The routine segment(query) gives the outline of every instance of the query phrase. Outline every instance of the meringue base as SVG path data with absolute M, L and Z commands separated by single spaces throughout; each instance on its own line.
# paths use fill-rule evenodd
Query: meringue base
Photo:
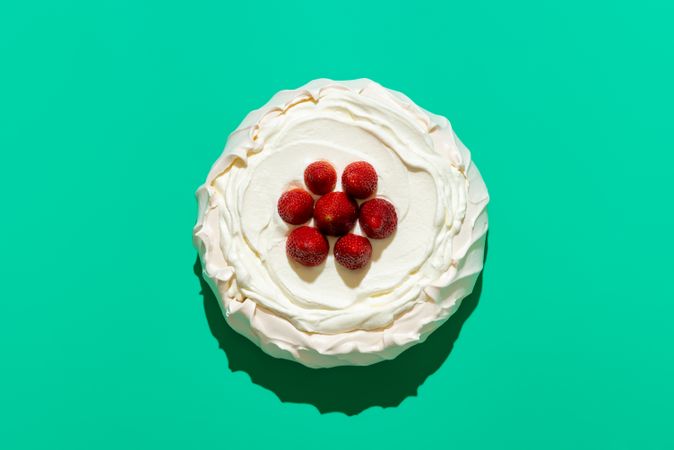
M 222 251 L 218 209 L 212 200 L 214 193 L 211 183 L 223 170 L 232 164 L 234 156 L 225 152 L 215 163 L 206 182 L 197 192 L 199 208 L 198 222 L 194 229 L 194 243 L 202 262 L 204 278 L 214 291 L 227 322 L 234 330 L 245 336 L 271 356 L 296 361 L 313 369 L 346 365 L 368 365 L 394 358 L 408 348 L 423 341 L 458 309 L 462 299 L 471 293 L 482 269 L 488 224 L 486 206 L 489 199 L 486 187 L 476 167 L 471 161 L 470 153 L 452 131 L 447 119 L 425 112 L 435 126 L 447 129 L 456 144 L 453 157 L 459 160 L 467 181 L 466 210 L 461 228 L 452 238 L 451 264 L 438 283 L 432 286 L 436 293 L 398 316 L 386 327 L 329 334 L 304 331 L 259 303 L 242 295 L 236 285 L 236 275 L 224 256 Z M 283 91 L 272 98 L 268 104 L 253 114 L 261 118 L 265 111 L 278 108 L 293 98 L 317 96 L 322 88 L 338 84 L 357 90 L 373 84 L 371 80 L 355 80 L 347 82 L 336 82 L 329 80 L 316 80 L 295 91 Z M 258 124 L 249 116 L 234 134 L 248 135 Z

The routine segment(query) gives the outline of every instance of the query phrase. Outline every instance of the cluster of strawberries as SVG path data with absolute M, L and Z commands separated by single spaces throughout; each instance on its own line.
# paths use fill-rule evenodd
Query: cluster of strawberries
M 365 161 L 353 162 L 345 168 L 341 180 L 344 192 L 334 191 L 337 179 L 337 174 L 333 166 L 328 161 L 317 161 L 306 167 L 304 174 L 304 181 L 309 190 L 320 198 L 314 203 L 314 197 L 303 188 L 294 188 L 282 194 L 277 205 L 279 215 L 286 222 L 293 225 L 303 225 L 313 217 L 315 227 L 304 225 L 292 230 L 287 239 L 286 246 L 287 256 L 304 266 L 318 266 L 328 257 L 329 243 L 325 236 L 339 236 L 333 250 L 336 261 L 347 269 L 354 270 L 360 269 L 369 263 L 372 253 L 372 247 L 368 237 L 374 239 L 385 239 L 395 232 L 397 225 L 397 216 L 394 206 L 389 202 L 381 198 L 372 198 L 359 205 L 355 199 L 367 199 L 376 193 L 378 176 L 373 166 Z M 357 220 L 366 237 L 351 233 Z

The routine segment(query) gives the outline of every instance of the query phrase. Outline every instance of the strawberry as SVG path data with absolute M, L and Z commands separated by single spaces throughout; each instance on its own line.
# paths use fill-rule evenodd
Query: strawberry
M 394 233 L 397 227 L 397 215 L 394 206 L 386 200 L 379 198 L 374 198 L 363 203 L 360 208 L 359 222 L 362 230 L 368 237 L 376 239 L 382 239 L 387 237 Z
M 304 180 L 306 185 L 311 192 L 317 195 L 323 195 L 334 190 L 337 178 L 337 174 L 333 166 L 328 161 L 316 161 L 307 166 L 304 172 Z
M 373 166 L 365 161 L 359 161 L 348 164 L 342 175 L 342 187 L 346 193 L 355 198 L 362 199 L 369 197 L 376 192 L 378 181 L 378 176 Z
M 327 235 L 338 236 L 346 234 L 353 228 L 358 216 L 358 206 L 355 201 L 343 192 L 335 191 L 327 194 L 320 198 L 316 203 L 314 211 L 314 216 L 315 224 L 321 232 Z
M 338 239 L 334 247 L 334 255 L 337 262 L 349 270 L 354 270 L 361 269 L 369 263 L 372 253 L 372 247 L 370 241 L 365 237 L 350 233 Z
M 327 257 L 329 249 L 329 244 L 327 240 L 316 228 L 307 226 L 301 226 L 292 231 L 289 235 L 286 242 L 286 253 L 288 257 L 305 266 L 316 266 L 321 264 Z
M 306 191 L 300 188 L 296 188 L 283 193 L 279 199 L 277 205 L 277 209 L 280 216 L 284 221 L 290 224 L 297 225 L 307 222 L 313 216 L 314 201 L 312 196 Z

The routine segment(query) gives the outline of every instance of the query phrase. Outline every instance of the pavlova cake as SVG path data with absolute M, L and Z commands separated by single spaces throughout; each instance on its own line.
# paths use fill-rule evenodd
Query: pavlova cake
M 294 360 L 312 368 L 370 364 L 395 357 L 407 348 L 422 341 L 449 318 L 472 289 L 482 268 L 486 234 L 488 192 L 467 148 L 459 141 L 446 118 L 424 111 L 405 96 L 369 80 L 337 81 L 318 79 L 298 89 L 278 92 L 265 106 L 250 113 L 228 139 L 226 147 L 197 192 L 199 211 L 194 236 L 206 279 L 214 291 L 229 325 L 272 356 Z

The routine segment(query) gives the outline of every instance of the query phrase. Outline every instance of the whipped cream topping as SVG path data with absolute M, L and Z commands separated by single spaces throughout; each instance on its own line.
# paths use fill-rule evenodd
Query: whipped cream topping
M 303 88 L 277 94 L 268 105 L 251 113 L 230 137 L 222 157 L 217 161 L 199 192 L 200 218 L 195 230 L 195 242 L 204 263 L 205 274 L 221 298 L 229 322 L 272 354 L 299 360 L 310 366 L 370 363 L 397 353 L 437 327 L 457 306 L 461 298 L 469 293 L 481 268 L 488 195 L 467 150 L 454 135 L 447 120 L 424 111 L 401 94 L 386 89 L 368 79 L 343 82 L 316 80 Z M 373 262 L 362 270 L 350 271 L 337 264 L 332 255 L 319 267 L 305 267 L 290 260 L 285 253 L 285 240 L 292 227 L 281 220 L 276 211 L 276 202 L 283 191 L 302 184 L 303 171 L 309 163 L 323 159 L 333 163 L 339 175 L 348 163 L 363 159 L 373 165 L 380 176 L 377 194 L 395 205 L 399 220 L 397 232 L 385 240 L 373 240 Z M 381 336 L 426 310 L 427 317 L 404 325 L 409 329 L 404 339 L 383 340 Z M 361 344 L 372 357 L 347 357 Z M 231 314 L 247 310 L 238 326 Z M 300 357 L 303 351 L 321 363 Z M 469 265 L 463 264 L 470 253 L 473 257 Z M 332 250 L 336 238 L 329 238 Z

